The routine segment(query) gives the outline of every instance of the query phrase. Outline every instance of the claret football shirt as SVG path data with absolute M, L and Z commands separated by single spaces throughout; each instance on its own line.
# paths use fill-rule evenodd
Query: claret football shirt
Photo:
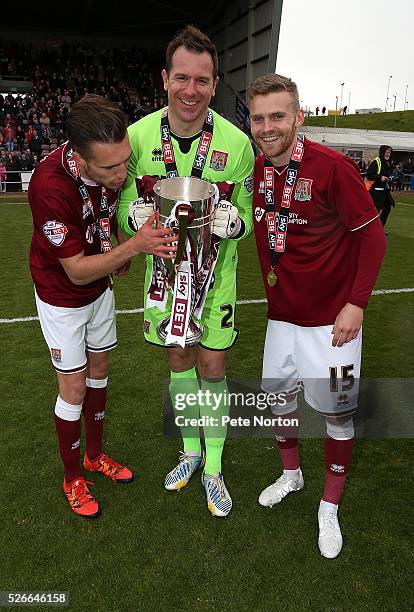
M 276 270 L 278 280 L 275 287 L 270 287 L 267 282 L 267 275 L 271 267 L 264 196 L 263 155 L 257 157 L 254 178 L 254 193 L 253 216 L 258 253 L 268 301 L 268 318 L 288 322 L 302 326 L 319 326 L 332 324 L 343 306 L 349 301 L 363 307 L 367 304 L 359 299 L 352 300 L 351 290 L 355 279 L 358 253 L 358 241 L 356 237 L 357 231 L 379 216 L 364 186 L 354 162 L 334 151 L 305 139 L 305 149 L 289 211 L 289 223 L 285 251 L 280 258 Z M 286 174 L 285 168 L 277 168 L 275 172 L 275 210 L 279 210 Z
M 69 171 L 66 158 L 67 143 L 54 151 L 37 166 L 29 185 L 29 202 L 32 212 L 34 228 L 30 250 L 30 268 L 37 294 L 41 300 L 54 306 L 69 307 L 77 307 L 84 306 L 96 300 L 108 288 L 108 276 L 84 285 L 75 285 L 68 277 L 59 260 L 77 255 L 83 251 L 85 255 L 95 255 L 101 252 L 98 226 L 102 189 L 101 185 L 91 184 L 86 185 L 93 207 L 95 222 L 91 223 L 91 218 L 88 214 L 79 191 L 79 184 Z M 118 191 L 106 189 L 112 230 L 115 223 Z

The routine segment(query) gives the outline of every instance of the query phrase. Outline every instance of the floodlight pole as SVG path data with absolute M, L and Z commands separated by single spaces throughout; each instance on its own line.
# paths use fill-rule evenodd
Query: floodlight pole
M 394 99 L 393 110 L 395 113 L 396 101 L 397 96 L 395 93 L 393 96 Z
M 389 93 L 390 82 L 392 78 L 392 75 L 390 75 L 388 79 L 387 91 L 385 107 L 385 111 L 386 113 L 388 109 Z
M 350 107 L 351 95 L 351 91 L 349 91 L 348 102 L 348 115 L 350 112 Z
M 337 118 L 338 101 L 338 96 L 336 96 L 335 112 L 334 121 L 334 128 L 336 128 Z
M 405 94 L 404 105 L 403 109 L 404 111 L 406 110 L 407 98 L 408 89 L 408 85 L 407 83 L 405 90 Z
M 340 113 L 342 108 L 343 92 L 343 88 L 345 83 L 343 81 L 341 84 L 341 90 L 340 103 L 339 107 Z

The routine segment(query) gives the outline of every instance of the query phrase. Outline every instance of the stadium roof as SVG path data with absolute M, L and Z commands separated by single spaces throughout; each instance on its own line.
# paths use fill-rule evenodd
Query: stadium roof
M 388 145 L 396 151 L 403 151 L 414 152 L 414 132 L 408 132 L 385 131 L 371 130 L 362 130 L 342 128 L 328 128 L 312 126 L 304 126 L 300 129 L 313 141 L 331 147 L 343 147 L 367 149 L 368 148 L 377 148 L 383 144 Z
M 44 0 L 39 3 L 25 3 L 24 7 L 14 19 L 13 25 L 7 20 L 1 20 L 0 31 L 4 28 L 43 32 L 48 31 L 55 33 L 80 34 L 84 36 L 144 37 L 163 41 L 171 38 L 171 33 L 190 23 L 208 29 L 223 11 L 223 0 L 208 0 L 207 4 L 185 0 L 141 0 L 137 2 L 119 2 L 115 3 L 111 0 L 72 0 L 64 5 L 65 11 L 56 11 L 56 1 Z

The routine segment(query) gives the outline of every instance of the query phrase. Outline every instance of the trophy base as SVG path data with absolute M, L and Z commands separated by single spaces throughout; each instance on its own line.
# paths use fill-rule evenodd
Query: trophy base
M 200 323 L 196 323 L 192 320 L 191 320 L 188 328 L 185 342 L 185 346 L 192 346 L 199 343 L 204 333 L 204 326 Z M 160 340 L 165 342 L 167 337 L 167 333 L 166 329 L 170 321 L 170 317 L 169 317 L 162 320 L 157 326 L 157 334 Z M 181 346 L 177 343 L 172 343 L 167 345 L 173 347 L 178 347 Z

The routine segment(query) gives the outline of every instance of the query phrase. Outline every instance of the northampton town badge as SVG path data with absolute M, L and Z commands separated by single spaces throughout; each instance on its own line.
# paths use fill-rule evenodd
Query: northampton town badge
M 227 164 L 228 157 L 228 153 L 216 150 L 213 150 L 211 155 L 209 167 L 216 171 L 224 171 Z
M 295 200 L 303 202 L 311 200 L 311 190 L 313 179 L 299 178 L 297 182 L 294 198 Z

